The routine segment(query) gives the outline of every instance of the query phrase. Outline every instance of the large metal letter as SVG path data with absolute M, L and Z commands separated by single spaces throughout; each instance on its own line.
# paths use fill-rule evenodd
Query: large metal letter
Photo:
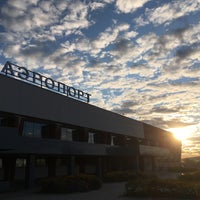
M 54 87 L 54 81 L 50 78 L 46 78 L 45 81 L 45 86 L 50 89 L 53 89 Z
M 18 73 L 18 77 L 24 80 L 27 80 L 29 78 L 29 74 L 28 70 L 24 67 L 18 67 L 19 70 L 21 70 L 21 69 L 25 71 L 19 72 Z
M 86 96 L 87 100 L 87 103 L 89 103 L 91 94 L 85 93 L 87 97 Z
M 58 87 L 57 85 L 58 89 L 58 92 L 61 92 L 65 94 L 65 84 L 58 82 L 57 81 Z M 61 84 L 63 86 L 61 89 Z M 62 89 L 62 91 L 60 90 Z
M 84 97 L 84 92 L 80 90 L 78 90 L 78 99 L 81 99 L 81 97 Z
M 69 87 L 69 94 L 71 97 L 75 97 L 76 95 L 76 89 L 72 87 Z
M 6 75 L 9 74 L 13 76 L 15 76 L 14 73 L 12 66 L 10 62 L 6 62 L 6 63 L 1 71 L 2 72 L 6 74 Z
M 42 77 L 39 73 L 33 72 L 33 83 L 35 83 L 39 85 L 41 85 L 42 88 Z M 38 82 L 39 80 L 39 84 Z

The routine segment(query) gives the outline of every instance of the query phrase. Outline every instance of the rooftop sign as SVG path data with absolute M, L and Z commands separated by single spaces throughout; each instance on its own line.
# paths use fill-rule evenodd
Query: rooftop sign
M 87 93 L 82 91 L 83 90 L 76 89 L 65 84 L 54 80 L 50 78 L 44 76 L 36 72 L 31 71 L 25 68 L 26 67 L 21 67 L 10 62 L 6 62 L 6 63 L 1 71 L 1 73 L 5 75 L 10 77 L 14 77 L 18 79 L 38 86 L 58 93 L 63 95 L 89 103 L 91 95 Z

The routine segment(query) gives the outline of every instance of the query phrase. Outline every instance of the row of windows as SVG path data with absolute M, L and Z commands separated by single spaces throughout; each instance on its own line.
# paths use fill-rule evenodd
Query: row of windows
M 26 159 L 22 158 L 17 158 L 15 164 L 16 167 L 25 167 L 26 165 Z M 46 160 L 41 158 L 37 158 L 35 161 L 35 165 L 38 166 L 46 166 Z M 0 160 L 0 169 L 3 168 L 3 161 L 1 157 Z
M 63 140 L 68 141 L 82 141 L 90 143 L 108 144 L 111 145 L 124 145 L 124 139 L 125 139 L 127 143 L 131 143 L 132 138 L 124 138 L 124 136 L 107 134 L 108 133 L 98 133 L 91 131 L 86 134 L 84 129 L 82 128 L 76 128 L 62 127 L 46 123 L 39 123 L 28 121 L 23 121 L 22 125 L 17 117 L 8 117 L 0 116 L 0 126 L 9 127 L 21 127 L 20 130 L 20 134 L 24 136 L 40 138 L 51 138 Z M 22 127 L 20 126 L 23 125 Z
M 134 139 L 135 138 L 118 135 L 103 133 L 88 132 L 86 136 L 83 129 L 77 130 L 77 128 L 61 127 L 56 127 L 55 125 L 51 125 L 46 123 L 39 123 L 28 121 L 24 121 L 20 133 L 24 136 L 42 138 L 53 138 L 68 141 L 82 141 L 90 143 L 108 144 L 111 145 L 124 145 L 136 143 Z M 0 115 L 0 126 L 7 127 L 20 127 L 19 122 L 20 124 L 19 118 L 10 116 L 4 117 L 6 116 Z M 170 137 L 163 137 L 163 140 L 161 142 L 159 139 L 154 141 L 148 140 L 143 139 L 138 143 L 145 145 L 166 147 L 172 142 L 166 142 Z M 164 138 L 166 139 L 165 141 Z
M 46 126 L 45 125 L 45 124 L 38 123 L 28 122 L 24 122 L 23 131 L 22 135 L 26 136 L 35 137 L 39 137 L 40 139 L 42 131 L 42 127 Z
M 35 137 L 42 138 L 43 133 L 45 133 L 45 127 L 47 127 L 47 124 L 39 123 L 37 123 L 25 121 L 24 123 L 22 135 L 25 136 L 31 137 Z M 65 128 L 67 127 L 61 127 L 60 134 L 60 139 L 62 140 L 69 141 L 73 141 L 73 135 L 75 131 L 75 129 Z M 97 133 L 89 132 L 88 133 L 88 143 L 95 143 L 95 134 Z M 111 136 L 111 145 L 114 145 L 114 140 L 115 136 Z

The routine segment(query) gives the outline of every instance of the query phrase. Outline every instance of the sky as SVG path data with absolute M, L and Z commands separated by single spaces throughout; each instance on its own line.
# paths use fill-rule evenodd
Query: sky
M 183 143 L 182 156 L 200 156 L 200 0 L 95 0 L 0 0 L 0 68 L 8 61 L 27 68 L 91 94 L 91 104 L 158 127 L 167 130 L 177 130 L 184 134 L 188 133 L 188 137 Z

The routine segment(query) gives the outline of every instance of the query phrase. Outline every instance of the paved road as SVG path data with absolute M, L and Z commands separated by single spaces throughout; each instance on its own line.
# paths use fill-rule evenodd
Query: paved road
M 16 192 L 11 193 L 7 194 L 6 193 L 2 194 L 0 194 L 0 200 L 136 200 L 137 198 L 132 198 L 124 197 L 123 194 L 125 190 L 124 187 L 124 183 L 107 183 L 103 185 L 103 186 L 100 190 L 92 191 L 84 193 L 66 194 L 41 194 L 36 192 L 36 190 L 32 190 Z M 141 200 L 151 200 L 151 198 L 147 198 L 143 199 L 144 198 L 139 198 Z
M 131 198 L 123 196 L 123 194 L 125 191 L 125 183 L 104 183 L 101 189 L 84 193 L 66 194 L 44 194 L 38 193 L 36 189 L 20 191 L 17 192 L 0 194 L 0 200 L 154 200 L 154 198 Z M 177 174 L 171 173 L 173 174 L 165 174 L 165 173 L 160 175 L 161 178 L 175 178 Z M 158 200 L 160 199 L 155 199 Z

